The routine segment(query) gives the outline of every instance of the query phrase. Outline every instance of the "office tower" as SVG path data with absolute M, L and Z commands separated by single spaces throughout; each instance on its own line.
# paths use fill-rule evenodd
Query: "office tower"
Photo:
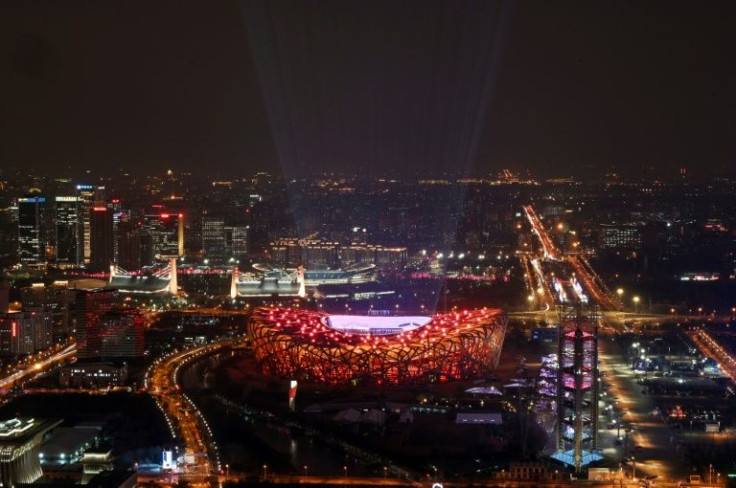
M 18 198 L 18 232 L 20 263 L 25 264 L 34 265 L 45 264 L 46 260 L 46 245 L 44 233 L 44 214 L 45 198 L 40 196 Z
M 140 269 L 142 264 L 141 259 L 141 247 L 140 226 L 139 222 L 124 218 L 118 225 L 118 254 L 116 262 L 121 268 L 131 271 Z
M 0 207 L 0 267 L 10 267 L 18 262 L 18 209 L 17 205 L 11 205 L 4 207 Z
M 90 214 L 93 207 L 97 204 L 102 204 L 104 201 L 104 196 L 105 186 L 98 186 L 81 184 L 76 187 L 77 191 L 78 205 L 77 213 L 79 217 L 78 238 L 78 244 L 79 262 L 89 264 L 91 256 L 91 243 Z
M 85 264 L 89 264 L 91 252 L 90 233 L 90 213 L 94 203 L 95 193 L 93 185 L 77 185 L 77 190 L 78 208 L 77 213 L 79 218 L 77 243 L 78 249 L 78 262 Z
M 0 314 L 0 354 L 11 355 L 30 354 L 50 346 L 52 342 L 52 317 L 50 311 L 39 308 L 21 312 Z
M 61 285 L 37 286 L 40 284 L 35 284 L 31 286 L 21 288 L 21 299 L 23 310 L 31 310 L 38 309 L 50 311 L 52 320 L 53 336 L 61 342 L 65 342 L 69 335 L 69 325 L 70 315 L 75 296 L 74 290 L 70 289 L 65 285 Z
M 115 263 L 119 263 L 120 243 L 120 223 L 129 217 L 128 213 L 123 208 L 121 200 L 116 198 L 110 200 L 108 206 L 112 211 L 113 233 L 113 260 Z
M 78 251 L 79 226 L 78 205 L 78 198 L 75 196 L 57 196 L 55 199 L 55 239 L 56 245 L 55 254 L 56 262 L 60 264 L 76 265 L 80 265 L 80 255 Z
M 641 248 L 642 242 L 642 228 L 634 224 L 611 224 L 613 225 L 601 224 L 599 232 L 599 245 L 602 249 L 637 250 Z
M 221 217 L 206 215 L 202 217 L 202 249 L 205 257 L 210 258 L 218 258 L 223 257 L 226 253 L 226 240 L 224 219 Z
M 230 225 L 225 227 L 225 233 L 227 253 L 230 257 L 239 258 L 246 255 L 248 251 L 248 231 L 249 229 L 247 225 Z
M 101 347 L 101 329 L 102 325 L 101 316 L 115 308 L 116 292 L 109 290 L 99 290 L 83 291 L 79 290 L 77 294 L 74 308 L 75 338 L 78 358 L 98 357 Z
M 178 258 L 184 254 L 184 216 L 180 213 L 163 213 L 149 214 L 144 216 L 142 226 L 151 237 L 153 250 L 153 256 L 155 260 L 162 261 L 174 258 Z
M 90 269 L 97 271 L 107 270 L 114 259 L 113 230 L 113 210 L 105 206 L 94 206 L 91 211 L 90 218 L 90 242 L 91 246 L 90 263 Z
M 99 357 L 142 357 L 144 352 L 144 327 L 142 315 L 136 310 L 113 310 L 102 315 L 99 339 L 95 338 L 92 342 L 99 345 Z

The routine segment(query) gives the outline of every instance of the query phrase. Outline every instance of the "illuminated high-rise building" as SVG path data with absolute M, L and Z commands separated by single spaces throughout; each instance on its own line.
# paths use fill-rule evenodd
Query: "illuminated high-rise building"
M 101 323 L 98 337 L 88 338 L 88 344 L 92 345 L 98 357 L 142 357 L 144 353 L 144 325 L 142 315 L 136 310 L 114 310 L 104 314 L 100 319 Z
M 101 316 L 115 308 L 116 293 L 111 290 L 96 290 L 86 291 L 81 290 L 77 292 L 74 308 L 74 332 L 78 358 L 96 357 L 99 353 L 102 325 Z
M 637 250 L 641 248 L 642 242 L 642 227 L 634 224 L 601 224 L 599 234 L 599 244 L 602 249 L 616 249 Z
M 108 269 L 114 258 L 113 219 L 113 213 L 112 209 L 105 206 L 94 206 L 91 211 L 90 218 L 90 237 L 91 251 L 89 267 L 96 271 L 100 271 Z
M 225 223 L 223 217 L 208 215 L 202 217 L 202 249 L 205 257 L 210 258 L 218 258 L 223 257 L 226 253 L 226 244 Z
M 121 222 L 130 216 L 124 211 L 121 200 L 116 198 L 110 200 L 108 207 L 112 210 L 113 244 L 113 262 L 119 262 L 120 231 L 119 227 Z
M 18 231 L 19 251 L 20 263 L 25 264 L 34 265 L 45 264 L 46 260 L 46 244 L 44 232 L 44 208 L 46 200 L 43 196 L 31 196 L 18 199 Z
M 159 213 L 145 215 L 143 219 L 143 227 L 151 237 L 153 250 L 153 256 L 156 261 L 163 261 L 173 258 L 177 258 L 184 255 L 184 215 L 181 213 L 172 213 L 163 212 Z
M 52 344 L 52 317 L 50 311 L 39 308 L 21 312 L 0 314 L 0 354 L 9 355 L 30 354 L 48 347 Z
M 80 256 L 78 245 L 79 233 L 78 198 L 75 196 L 57 196 L 55 199 L 55 238 L 56 242 L 55 254 L 56 262 L 62 264 L 77 265 L 81 265 Z
M 249 227 L 246 225 L 230 225 L 225 227 L 225 234 L 227 254 L 231 257 L 238 258 L 245 256 L 248 252 L 248 235 Z
M 78 240 L 78 248 L 81 255 L 79 261 L 85 264 L 89 264 L 91 257 L 91 239 L 90 214 L 93 207 L 97 204 L 103 204 L 105 186 L 98 186 L 81 184 L 76 187 L 77 191 L 78 205 L 77 213 L 79 217 Z

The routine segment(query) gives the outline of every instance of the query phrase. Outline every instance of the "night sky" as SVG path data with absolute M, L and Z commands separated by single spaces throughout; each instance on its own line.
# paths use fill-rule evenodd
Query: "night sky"
M 505 167 L 528 169 L 539 175 L 566 175 L 592 165 L 602 172 L 614 165 L 632 172 L 647 164 L 672 172 L 681 166 L 699 172 L 732 170 L 736 156 L 736 83 L 734 9 L 728 2 L 518 2 L 274 2 L 200 1 L 62 2 L 51 0 L 0 3 L 0 168 L 123 168 L 136 171 L 190 170 L 210 174 L 248 174 L 257 170 L 276 170 L 291 175 L 324 170 L 420 172 L 425 169 L 481 173 Z

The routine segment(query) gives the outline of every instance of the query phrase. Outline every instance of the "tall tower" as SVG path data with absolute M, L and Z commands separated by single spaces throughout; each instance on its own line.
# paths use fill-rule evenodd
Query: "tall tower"
M 89 264 L 91 253 L 91 231 L 90 214 L 96 200 L 94 185 L 85 185 L 81 184 L 76 186 L 78 207 L 77 214 L 79 221 L 78 226 L 77 249 L 79 263 Z
M 107 270 L 110 264 L 114 259 L 113 215 L 111 209 L 106 206 L 94 206 L 91 211 L 90 218 L 90 268 L 96 271 Z
M 40 196 L 31 196 L 18 199 L 18 234 L 20 262 L 23 264 L 46 264 L 46 243 L 44 231 L 44 214 L 45 198 Z
M 597 441 L 598 427 L 599 374 L 598 367 L 598 314 L 596 309 L 584 310 L 581 305 L 562 310 L 558 334 L 557 407 L 557 450 L 551 457 L 573 467 L 577 473 L 585 466 L 604 457 L 599 453 Z
M 75 196 L 57 196 L 55 199 L 55 241 L 56 263 L 71 265 L 80 265 L 78 249 L 79 220 L 77 212 L 78 210 L 78 198 Z
M 184 215 L 181 213 L 158 213 L 144 215 L 143 220 L 143 228 L 151 237 L 153 248 L 154 260 L 163 261 L 173 258 L 178 258 L 184 255 Z

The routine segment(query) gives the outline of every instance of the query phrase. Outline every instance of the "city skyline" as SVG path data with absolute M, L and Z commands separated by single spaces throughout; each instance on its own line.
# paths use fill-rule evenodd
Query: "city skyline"
M 736 4 L 651 1 L 371 0 L 218 0 L 134 0 L 130 2 L 32 0 L 0 4 L 0 437 L 2 486 L 126 488 L 288 486 L 556 488 L 725 488 L 736 475 L 736 147 L 736 65 L 729 61 L 736 44 Z

